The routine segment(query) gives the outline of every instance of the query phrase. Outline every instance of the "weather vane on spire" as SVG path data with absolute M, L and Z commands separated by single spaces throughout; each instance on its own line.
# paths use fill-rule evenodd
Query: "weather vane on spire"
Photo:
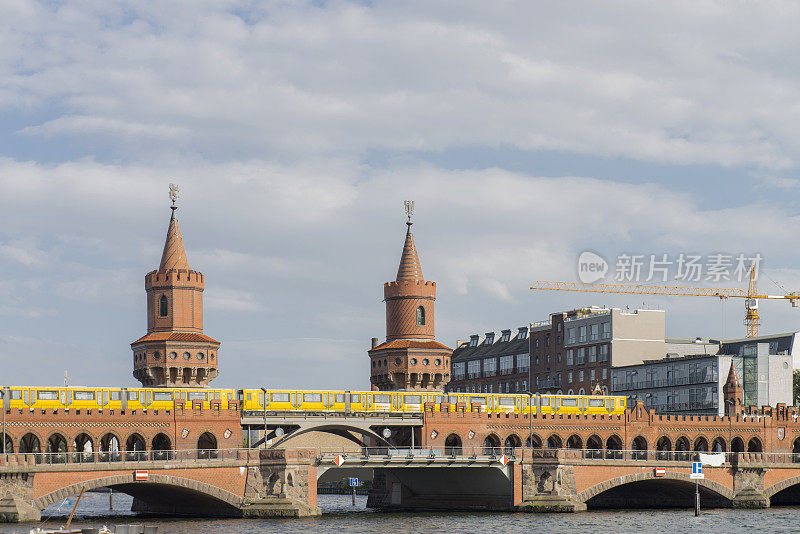
M 407 223 L 410 227 L 411 224 L 413 224 L 411 220 L 413 215 L 414 207 L 414 201 L 412 200 L 405 200 L 404 203 L 405 212 L 406 212 L 408 220 Z
M 172 207 L 175 208 L 175 204 L 177 199 L 179 195 L 180 189 L 176 184 L 170 183 L 169 186 L 170 191 L 169 194 L 169 198 L 171 199 L 172 203 Z

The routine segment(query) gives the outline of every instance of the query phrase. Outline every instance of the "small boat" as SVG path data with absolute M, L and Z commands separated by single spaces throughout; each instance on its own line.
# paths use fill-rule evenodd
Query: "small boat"
M 71 523 L 76 509 L 84 492 L 85 488 L 82 488 L 80 493 L 74 505 L 68 520 L 66 527 L 61 527 L 57 529 L 45 529 L 38 527 L 30 530 L 29 534 L 82 534 L 85 529 L 77 528 L 70 528 Z M 101 529 L 97 530 L 98 534 L 112 534 L 112 531 L 107 528 L 107 526 L 103 526 Z

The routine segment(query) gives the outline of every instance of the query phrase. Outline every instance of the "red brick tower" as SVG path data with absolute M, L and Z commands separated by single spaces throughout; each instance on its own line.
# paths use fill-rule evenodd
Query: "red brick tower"
M 723 387 L 723 397 L 725 404 L 725 408 L 724 413 L 728 415 L 740 413 L 742 412 L 743 404 L 743 389 L 738 379 L 733 362 L 732 360 L 727 379 Z
M 172 213 L 159 269 L 145 275 L 145 287 L 147 295 L 147 334 L 131 344 L 134 356 L 134 377 L 145 386 L 186 387 L 205 387 L 218 375 L 218 356 L 219 342 L 203 334 L 203 303 L 204 277 L 201 272 L 190 270 L 177 219 L 175 202 L 177 189 L 171 187 Z
M 450 381 L 450 358 L 453 350 L 435 341 L 434 320 L 434 305 L 436 294 L 436 283 L 424 280 L 411 229 L 412 224 L 413 202 L 406 200 L 406 209 L 408 216 L 406 237 L 396 280 L 383 284 L 386 307 L 386 341 L 378 346 L 377 338 L 373 338 L 373 347 L 368 352 L 371 363 L 371 383 L 374 390 L 441 390 Z

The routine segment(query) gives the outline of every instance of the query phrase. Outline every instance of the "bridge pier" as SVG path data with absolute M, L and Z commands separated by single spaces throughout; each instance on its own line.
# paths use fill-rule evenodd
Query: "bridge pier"
M 316 451 L 312 449 L 268 449 L 259 451 L 259 466 L 247 466 L 247 479 L 241 509 L 242 516 L 248 518 L 279 517 L 304 517 L 321 515 L 321 511 L 317 506 L 317 482 Z
M 41 519 L 40 511 L 32 505 L 33 499 L 33 478 L 25 473 L 2 473 L 0 477 L 0 522 L 14 522 L 37 521 Z
M 586 511 L 586 504 L 576 499 L 577 493 L 573 466 L 559 464 L 557 460 L 551 463 L 545 460 L 541 463 L 523 463 L 518 466 L 521 473 L 522 495 L 522 501 L 517 504 L 517 510 L 527 512 L 547 513 L 558 512 L 577 512 Z

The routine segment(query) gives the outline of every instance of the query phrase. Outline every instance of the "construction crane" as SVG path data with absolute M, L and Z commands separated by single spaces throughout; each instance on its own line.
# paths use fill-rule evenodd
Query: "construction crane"
M 757 336 L 760 322 L 758 311 L 758 299 L 778 299 L 789 300 L 793 307 L 798 307 L 800 299 L 800 293 L 790 293 L 786 295 L 762 295 L 757 293 L 755 266 L 750 267 L 748 291 L 741 289 L 669 286 L 629 284 L 582 283 L 536 281 L 531 285 L 531 290 L 546 290 L 630 294 L 685 296 L 699 296 L 716 297 L 722 300 L 730 298 L 744 298 L 746 335 L 748 338 Z

